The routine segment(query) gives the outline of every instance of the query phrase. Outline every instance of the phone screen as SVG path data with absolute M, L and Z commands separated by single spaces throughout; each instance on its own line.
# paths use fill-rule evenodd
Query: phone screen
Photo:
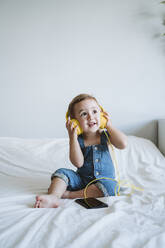
M 83 199 L 76 199 L 75 202 L 88 209 L 92 209 L 101 208 L 108 207 L 108 204 L 105 203 L 95 198 L 87 198 Z

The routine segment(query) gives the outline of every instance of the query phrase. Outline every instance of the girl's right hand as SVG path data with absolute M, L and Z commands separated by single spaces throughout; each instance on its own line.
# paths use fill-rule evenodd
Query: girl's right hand
M 66 127 L 68 131 L 69 136 L 70 140 L 72 138 L 77 138 L 78 134 L 77 136 L 77 130 L 78 126 L 74 127 L 73 123 L 69 120 L 71 119 L 69 117 L 66 123 Z

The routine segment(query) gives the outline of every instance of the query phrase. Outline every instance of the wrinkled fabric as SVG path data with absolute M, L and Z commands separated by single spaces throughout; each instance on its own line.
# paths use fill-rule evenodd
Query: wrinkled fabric
M 165 240 L 165 159 L 153 143 L 145 139 L 130 136 L 128 139 L 128 147 L 123 150 L 115 150 L 121 178 L 127 180 L 135 185 L 144 189 L 144 191 L 134 191 L 130 197 L 124 191 L 119 197 L 104 197 L 99 199 L 107 203 L 110 207 L 103 209 L 86 209 L 69 199 L 61 200 L 61 206 L 55 209 L 33 208 L 36 195 L 42 194 L 46 194 L 51 181 L 51 174 L 57 169 L 62 167 L 70 169 L 74 169 L 68 158 L 68 150 L 69 144 L 68 139 L 48 139 L 38 140 L 11 138 L 0 138 L 0 247 L 11 248 L 15 247 L 19 248 L 36 247 L 43 248 L 47 247 L 52 248 L 82 248 L 86 247 L 97 248 L 117 247 L 136 248 L 164 248 Z

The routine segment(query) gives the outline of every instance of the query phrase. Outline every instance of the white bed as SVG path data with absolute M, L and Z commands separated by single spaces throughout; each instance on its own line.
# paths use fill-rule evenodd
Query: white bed
M 165 248 L 165 156 L 165 147 L 164 143 L 165 137 L 165 120 L 161 120 L 158 126 L 158 143 L 161 147 L 161 151 L 150 141 L 146 139 L 133 136 L 128 137 L 129 142 L 128 147 L 124 150 L 115 150 L 120 172 L 121 179 L 126 179 L 135 185 L 143 188 L 144 192 L 136 191 L 130 196 L 125 195 L 124 192 L 121 196 L 113 197 L 101 198 L 101 200 L 108 203 L 109 207 L 104 209 L 97 209 L 88 210 L 75 203 L 74 200 L 63 200 L 62 206 L 57 209 L 37 209 L 33 208 L 36 194 L 45 194 L 50 183 L 50 175 L 56 169 L 62 167 L 73 168 L 68 159 L 68 139 L 38 139 L 0 138 L 0 248 L 43 248 L 83 248 L 87 247 L 96 248 L 150 248 Z

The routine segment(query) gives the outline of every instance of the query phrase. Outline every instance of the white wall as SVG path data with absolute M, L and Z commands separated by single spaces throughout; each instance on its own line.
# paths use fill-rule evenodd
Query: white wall
M 114 125 L 130 134 L 138 133 L 140 129 L 147 136 L 148 124 L 157 119 L 165 117 L 164 109 L 165 105 L 165 38 L 160 35 L 163 30 L 162 19 L 163 6 L 156 0 L 44 0 L 0 0 L 0 38 L 1 42 L 0 53 L 0 136 L 13 136 L 33 138 L 54 137 L 67 137 L 65 126 L 65 114 L 68 104 L 74 96 L 80 93 L 89 93 L 94 95 L 111 115 Z

